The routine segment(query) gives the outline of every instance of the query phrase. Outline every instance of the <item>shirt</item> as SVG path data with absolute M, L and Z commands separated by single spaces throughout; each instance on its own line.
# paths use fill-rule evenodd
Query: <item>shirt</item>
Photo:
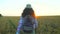
M 23 21 L 23 18 L 21 16 L 20 18 L 17 29 L 17 33 L 19 33 L 20 32 Z M 33 25 L 34 29 L 38 27 L 38 24 L 36 19 L 33 20 L 35 24 Z

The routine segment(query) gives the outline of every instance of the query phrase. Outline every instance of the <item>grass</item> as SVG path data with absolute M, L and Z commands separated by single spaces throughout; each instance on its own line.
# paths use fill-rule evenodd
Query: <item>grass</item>
M 60 16 L 42 16 L 38 18 L 37 17 L 38 24 L 38 28 L 36 30 L 36 34 L 60 34 Z M 20 17 L 19 16 L 15 17 L 11 16 L 13 17 L 9 16 L 11 17 L 4 16 L 6 17 L 0 17 L 0 34 L 15 34 L 16 32 L 16 31 Z

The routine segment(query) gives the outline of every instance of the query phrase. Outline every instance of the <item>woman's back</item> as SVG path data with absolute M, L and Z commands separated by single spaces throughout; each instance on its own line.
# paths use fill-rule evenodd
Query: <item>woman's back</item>
M 25 16 L 30 15 L 29 17 L 32 16 L 33 17 L 32 21 L 34 22 L 33 26 L 34 30 L 33 28 L 33 33 L 32 34 L 35 32 L 35 28 L 37 28 L 38 24 L 36 19 L 35 16 L 34 12 L 30 5 L 29 5 L 28 9 L 27 7 L 25 8 L 19 21 L 19 24 L 17 29 L 17 33 L 20 33 L 20 30 L 24 30 L 20 27 L 22 27 L 25 20 L 24 19 Z

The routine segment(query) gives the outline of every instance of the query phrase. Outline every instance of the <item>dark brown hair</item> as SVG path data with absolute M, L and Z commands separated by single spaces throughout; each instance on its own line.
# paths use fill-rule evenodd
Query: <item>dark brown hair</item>
M 35 14 L 32 8 L 26 8 L 23 10 L 22 17 L 25 17 L 26 15 L 30 15 L 35 18 Z

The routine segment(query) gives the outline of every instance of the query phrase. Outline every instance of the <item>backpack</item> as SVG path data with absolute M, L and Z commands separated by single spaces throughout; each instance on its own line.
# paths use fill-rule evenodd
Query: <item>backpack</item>
M 24 17 L 23 20 L 23 24 L 22 28 L 23 26 L 23 31 L 26 32 L 31 33 L 33 30 L 33 26 L 34 22 L 33 21 L 33 17 L 29 15 L 28 15 Z

